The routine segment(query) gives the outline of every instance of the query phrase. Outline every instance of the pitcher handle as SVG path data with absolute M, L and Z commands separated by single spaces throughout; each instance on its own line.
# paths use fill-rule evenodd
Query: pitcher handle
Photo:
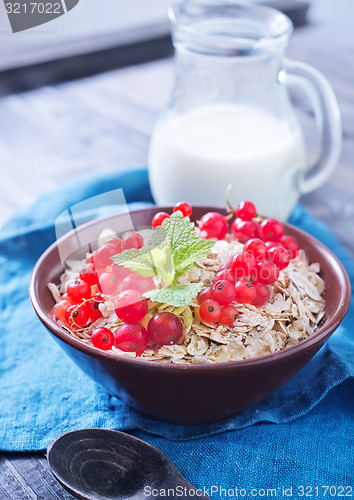
M 321 137 L 321 151 L 318 158 L 315 162 L 306 172 L 303 180 L 300 186 L 301 193 L 308 193 L 320 187 L 330 176 L 334 170 L 338 162 L 341 153 L 342 135 L 341 119 L 338 104 L 335 95 L 331 86 L 325 77 L 318 71 L 308 64 L 303 63 L 286 59 L 285 63 L 286 77 L 286 83 L 300 87 L 308 96 L 312 104 L 317 126 Z

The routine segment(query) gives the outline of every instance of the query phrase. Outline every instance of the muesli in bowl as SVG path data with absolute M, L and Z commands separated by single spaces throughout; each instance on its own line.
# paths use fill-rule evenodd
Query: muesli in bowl
M 320 276 L 320 265 L 315 262 L 310 263 L 295 237 L 284 234 L 284 227 L 279 221 L 258 216 L 254 205 L 247 201 L 241 203 L 226 217 L 216 212 L 205 213 L 196 224 L 190 221 L 192 207 L 184 201 L 176 205 L 171 215 L 161 211 L 153 216 L 151 236 L 144 239 L 139 232 L 126 233 L 121 239 L 107 231 L 99 237 L 99 247 L 81 260 L 68 260 L 59 284 L 48 283 L 56 303 L 52 311 L 53 318 L 74 337 L 97 348 L 120 356 L 162 363 L 185 364 L 212 364 L 255 358 L 280 351 L 305 339 L 315 332 L 325 313 L 324 282 Z M 230 230 L 229 223 L 235 214 Z

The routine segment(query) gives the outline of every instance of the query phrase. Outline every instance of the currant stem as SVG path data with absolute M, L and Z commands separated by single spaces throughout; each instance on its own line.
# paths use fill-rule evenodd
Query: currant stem
M 229 196 L 230 198 L 230 193 L 232 188 L 232 184 L 229 184 L 227 187 L 225 195 L 225 200 L 228 207 L 228 211 L 234 214 L 236 209 L 233 207 L 230 201 Z

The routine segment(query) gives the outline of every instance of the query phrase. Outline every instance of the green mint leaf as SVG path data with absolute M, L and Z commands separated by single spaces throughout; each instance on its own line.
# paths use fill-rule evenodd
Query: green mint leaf
M 158 246 L 167 241 L 169 241 L 168 236 L 166 229 L 161 226 L 157 226 L 153 233 L 150 240 L 149 241 L 146 246 L 150 248 L 152 248 Z
M 175 277 L 175 274 L 172 255 L 172 251 L 168 241 L 163 241 L 159 246 L 151 247 L 147 246 L 140 249 L 132 249 L 123 251 L 123 252 L 112 257 L 112 261 L 129 269 L 144 277 L 150 277 L 158 274 L 167 284 L 171 284 Z
M 173 254 L 178 247 L 188 244 L 192 239 L 197 238 L 194 228 L 194 223 L 192 223 L 188 217 L 183 217 L 183 214 L 179 211 L 178 211 L 171 214 L 170 218 L 164 220 L 160 227 L 156 228 L 156 232 L 158 232 L 158 237 L 161 237 L 163 233 L 165 233 L 171 246 Z
M 158 275 L 169 285 L 172 283 L 175 278 L 175 272 L 173 260 L 172 250 L 170 245 L 168 241 L 163 241 L 160 245 L 152 248 L 148 250 L 155 267 L 156 273 Z
M 174 287 L 170 287 L 157 290 L 152 290 L 147 292 L 143 294 L 146 298 L 150 298 L 154 301 L 162 303 L 166 303 L 175 307 L 179 307 L 184 306 L 189 304 L 192 299 L 196 297 L 203 287 L 203 283 L 191 283 L 191 284 Z
M 150 277 L 156 275 L 156 269 L 151 256 L 148 251 L 142 251 L 142 249 L 131 249 L 123 251 L 123 252 L 112 257 L 113 262 L 118 265 L 123 266 L 140 275 L 144 277 Z
M 195 238 L 188 244 L 178 247 L 175 251 L 173 255 L 174 266 L 175 270 L 175 277 L 176 279 L 182 275 L 187 271 L 193 266 L 195 265 L 197 261 L 201 259 L 211 250 L 215 243 L 216 242 L 208 240 L 201 238 Z

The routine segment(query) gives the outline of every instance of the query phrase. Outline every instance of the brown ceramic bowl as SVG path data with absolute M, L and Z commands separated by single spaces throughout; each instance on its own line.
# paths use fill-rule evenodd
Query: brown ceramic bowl
M 319 329 L 306 340 L 279 352 L 248 360 L 210 365 L 173 365 L 125 358 L 97 349 L 74 338 L 49 317 L 49 312 L 55 303 L 47 287 L 47 282 L 57 282 L 63 270 L 58 250 L 58 243 L 53 244 L 41 257 L 34 268 L 30 286 L 30 295 L 33 306 L 39 318 L 56 341 L 76 365 L 111 394 L 116 396 L 130 406 L 148 416 L 171 423 L 188 424 L 205 424 L 230 417 L 268 396 L 293 376 L 313 357 L 342 321 L 349 306 L 351 292 L 348 276 L 338 259 L 319 241 L 295 227 L 285 224 L 285 232 L 296 237 L 311 261 L 320 263 L 322 277 L 326 283 L 325 299 L 326 303 L 326 313 Z M 105 227 L 113 227 L 120 214 L 91 222 L 78 228 L 79 235 L 84 233 L 95 241 L 100 230 Z M 159 210 L 172 211 L 167 207 L 152 207 L 131 213 L 135 227 L 149 227 L 153 215 Z M 68 254 L 75 250 L 77 234 L 70 232 L 58 241 Z M 196 207 L 193 212 L 194 221 L 199 219 L 205 212 L 218 210 L 211 207 Z

